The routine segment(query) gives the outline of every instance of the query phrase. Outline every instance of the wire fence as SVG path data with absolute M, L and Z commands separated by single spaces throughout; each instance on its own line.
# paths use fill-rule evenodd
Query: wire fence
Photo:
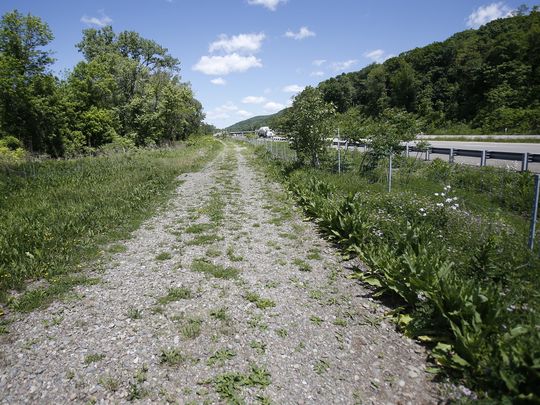
M 388 192 L 397 191 L 413 192 L 422 195 L 432 195 L 440 194 L 446 179 L 451 178 L 456 188 L 464 190 L 460 199 L 463 209 L 485 211 L 487 202 L 491 205 L 496 204 L 494 208 L 512 212 L 523 217 L 530 216 L 530 227 L 524 241 L 530 249 L 534 249 L 537 235 L 537 219 L 540 191 L 540 175 L 534 175 L 528 172 L 518 173 L 496 167 L 485 167 L 481 170 L 475 170 L 464 165 L 457 164 L 450 153 L 447 159 L 434 159 L 427 165 L 425 161 L 431 157 L 430 152 L 419 148 L 404 148 L 379 161 L 375 167 L 369 165 L 368 157 L 369 145 L 352 145 L 337 139 L 327 151 L 321 163 L 322 169 L 339 174 L 354 173 L 354 176 L 346 176 L 345 185 L 356 179 L 369 183 L 369 187 Z M 296 151 L 291 148 L 288 140 L 275 140 L 264 138 L 236 137 L 255 146 L 264 148 L 270 158 L 286 162 L 296 162 L 298 158 Z M 479 156 L 483 161 L 486 157 L 484 152 Z

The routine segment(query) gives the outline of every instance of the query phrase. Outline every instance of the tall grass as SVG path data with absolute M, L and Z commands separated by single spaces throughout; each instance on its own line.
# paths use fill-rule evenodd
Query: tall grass
M 178 184 L 177 176 L 182 173 L 199 170 L 201 166 L 215 155 L 222 144 L 209 138 L 200 138 L 171 149 L 157 150 L 141 150 L 103 156 L 60 161 L 49 160 L 38 163 L 28 162 L 4 168 L 0 175 L 0 295 L 5 300 L 7 290 L 23 288 L 26 281 L 42 278 L 50 280 L 78 269 L 86 261 L 95 257 L 100 247 L 105 243 L 125 237 L 155 212 L 157 207 L 167 199 Z

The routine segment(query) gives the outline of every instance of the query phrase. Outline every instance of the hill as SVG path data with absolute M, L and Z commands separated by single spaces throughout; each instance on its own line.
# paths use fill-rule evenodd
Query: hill
M 228 131 L 247 131 L 254 130 L 258 129 L 263 126 L 267 126 L 274 127 L 274 120 L 283 114 L 287 110 L 285 109 L 273 114 L 256 116 L 236 123 L 224 129 Z
M 340 75 L 322 82 L 318 86 L 326 101 L 334 103 L 341 114 L 355 107 L 357 115 L 376 117 L 386 108 L 399 108 L 415 114 L 423 120 L 426 131 L 440 132 L 464 131 L 481 132 L 537 133 L 540 129 L 540 13 L 535 6 L 531 12 L 493 21 L 476 30 L 467 30 L 456 34 L 444 41 L 407 51 L 380 64 L 372 64 L 359 71 Z

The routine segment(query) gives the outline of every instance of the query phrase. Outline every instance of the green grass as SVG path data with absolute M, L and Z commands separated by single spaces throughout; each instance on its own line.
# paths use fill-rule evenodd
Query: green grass
M 188 243 L 185 243 L 189 246 L 199 246 L 212 244 L 218 241 L 224 240 L 223 239 L 223 237 L 219 235 L 215 234 L 201 234 L 186 242 Z
M 247 292 L 244 296 L 245 299 L 250 302 L 254 303 L 257 307 L 258 308 L 262 310 L 269 308 L 275 307 L 276 305 L 274 301 L 273 300 L 260 297 L 257 293 L 251 292 Z
M 161 305 L 165 305 L 171 302 L 178 301 L 184 299 L 192 299 L 192 294 L 189 288 L 185 287 L 173 287 L 168 290 L 167 294 L 157 299 L 157 303 Z
M 94 354 L 89 354 L 85 356 L 84 361 L 85 364 L 88 365 L 92 363 L 97 362 L 102 360 L 106 357 L 104 354 L 92 353 Z
M 301 259 L 297 258 L 293 259 L 293 264 L 298 267 L 299 270 L 302 271 L 307 272 L 312 271 L 312 268 L 310 264 Z
M 225 267 L 221 265 L 212 263 L 203 259 L 194 259 L 191 266 L 191 270 L 196 272 L 200 272 L 213 277 L 221 279 L 233 279 L 238 277 L 241 271 L 232 267 Z
M 51 160 L 18 164 L 0 172 L 0 264 L 0 299 L 5 301 L 9 289 L 22 289 L 27 280 L 44 278 L 50 280 L 79 269 L 100 254 L 101 246 L 125 238 L 145 220 L 153 215 L 158 207 L 166 201 L 179 183 L 176 177 L 181 173 L 199 170 L 205 162 L 215 156 L 221 144 L 213 140 L 205 138 L 183 144 L 179 148 L 162 150 L 142 150 L 126 153 L 61 161 Z
M 185 228 L 185 232 L 191 234 L 198 234 L 206 232 L 213 229 L 216 225 L 209 223 L 197 223 L 199 224 L 194 224 L 189 226 Z
M 180 329 L 181 334 L 187 339 L 194 339 L 201 334 L 202 324 L 203 323 L 202 319 L 196 318 L 187 318 L 183 323 Z
M 180 349 L 176 348 L 166 348 L 162 349 L 159 355 L 160 364 L 171 366 L 176 366 L 184 363 L 188 358 L 182 353 Z
M 171 253 L 167 252 L 161 252 L 154 258 L 159 261 L 163 261 L 171 259 L 172 257 Z
M 222 349 L 217 351 L 214 355 L 210 356 L 207 362 L 208 367 L 209 366 L 222 366 L 226 363 L 225 362 L 235 357 L 236 353 L 233 351 L 229 349 Z
M 224 403 L 235 404 L 240 404 L 244 403 L 241 393 L 243 388 L 265 388 L 271 384 L 270 374 L 266 369 L 252 365 L 248 373 L 234 372 L 229 372 L 218 375 L 209 381 L 207 382 L 212 385 Z

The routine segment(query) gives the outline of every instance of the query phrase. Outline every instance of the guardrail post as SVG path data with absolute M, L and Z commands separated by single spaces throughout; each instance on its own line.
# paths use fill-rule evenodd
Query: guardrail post
M 534 242 L 536 230 L 537 217 L 538 211 L 538 203 L 540 191 L 540 175 L 536 173 L 535 177 L 534 188 L 534 196 L 532 210 L 530 229 L 529 235 L 528 246 L 531 251 L 533 250 L 534 246 Z
M 480 165 L 482 167 L 486 166 L 486 150 L 482 150 L 482 153 Z
M 410 153 L 409 148 L 409 144 L 407 141 L 406 146 L 406 157 L 409 158 Z
M 429 161 L 430 155 L 430 150 L 428 147 L 425 152 L 425 161 Z
M 528 162 L 529 154 L 530 153 L 526 152 L 523 155 L 523 157 L 521 171 L 527 171 L 528 169 Z
M 449 155 L 449 163 L 453 163 L 454 161 L 454 149 L 452 148 L 450 148 Z

